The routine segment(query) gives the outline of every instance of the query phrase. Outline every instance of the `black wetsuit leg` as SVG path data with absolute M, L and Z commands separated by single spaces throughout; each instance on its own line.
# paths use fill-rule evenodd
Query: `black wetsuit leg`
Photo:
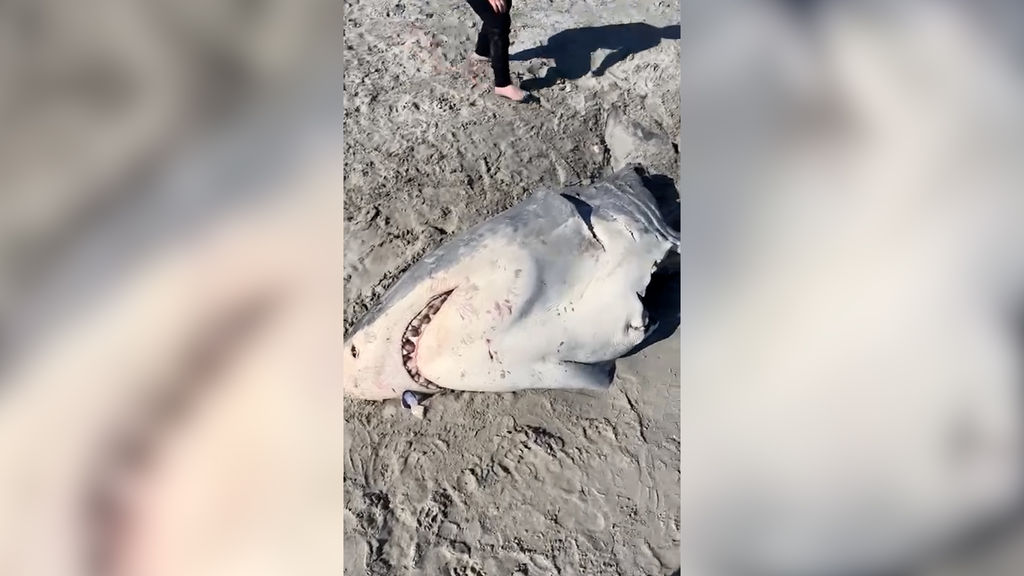
M 494 75 L 494 84 L 497 88 L 511 85 L 511 79 L 509 67 L 509 37 L 511 25 L 510 13 L 512 0 L 505 0 L 506 8 L 505 13 L 496 13 L 488 0 L 466 0 L 483 22 L 475 50 L 477 54 L 490 58 Z

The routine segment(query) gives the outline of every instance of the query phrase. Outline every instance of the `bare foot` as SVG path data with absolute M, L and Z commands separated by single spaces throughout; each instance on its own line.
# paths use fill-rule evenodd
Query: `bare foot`
M 517 102 L 521 102 L 529 96 L 529 93 L 514 85 L 509 85 L 504 87 L 496 87 L 495 92 L 496 94 Z
M 489 62 L 491 58 L 475 53 L 477 52 L 471 52 L 469 58 L 471 61 L 484 62 Z

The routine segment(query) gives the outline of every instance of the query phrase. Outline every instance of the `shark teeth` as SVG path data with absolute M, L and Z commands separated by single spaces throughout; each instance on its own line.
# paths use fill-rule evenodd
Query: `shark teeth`
M 453 291 L 452 290 L 433 297 L 427 304 L 410 322 L 404 332 L 401 341 L 401 348 L 403 364 L 411 379 L 417 384 L 426 388 L 437 390 L 439 386 L 422 376 L 419 372 L 416 360 L 418 342 L 424 328 L 433 318 Z

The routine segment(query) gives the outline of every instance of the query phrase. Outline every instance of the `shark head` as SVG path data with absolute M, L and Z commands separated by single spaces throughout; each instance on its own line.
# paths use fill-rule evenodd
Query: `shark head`
M 382 400 L 400 396 L 403 380 L 408 379 L 392 365 L 385 351 L 388 347 L 388 341 L 379 341 L 379 336 L 373 326 L 369 326 L 354 334 L 344 345 L 342 375 L 344 396 L 372 400 Z
M 431 320 L 452 292 L 448 291 L 431 296 L 423 305 L 411 309 L 407 306 L 390 307 L 370 315 L 344 345 L 343 388 L 345 396 L 370 400 L 382 400 L 401 397 L 405 391 L 432 393 L 437 392 L 439 387 L 421 375 L 417 365 L 418 343 L 422 334 L 427 330 Z

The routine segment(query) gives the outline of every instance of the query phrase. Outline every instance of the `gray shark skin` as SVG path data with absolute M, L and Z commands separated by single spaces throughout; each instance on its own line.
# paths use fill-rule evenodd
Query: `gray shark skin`
M 614 361 L 635 348 L 649 331 L 648 316 L 641 299 L 658 264 L 679 250 L 679 235 L 666 224 L 650 191 L 644 186 L 639 165 L 629 165 L 598 183 L 555 191 L 539 190 L 517 205 L 443 244 L 409 269 L 353 329 L 344 349 L 343 384 L 346 397 L 377 400 L 399 397 L 407 390 L 426 393 L 448 390 L 499 392 L 541 388 L 606 389 L 614 377 Z

